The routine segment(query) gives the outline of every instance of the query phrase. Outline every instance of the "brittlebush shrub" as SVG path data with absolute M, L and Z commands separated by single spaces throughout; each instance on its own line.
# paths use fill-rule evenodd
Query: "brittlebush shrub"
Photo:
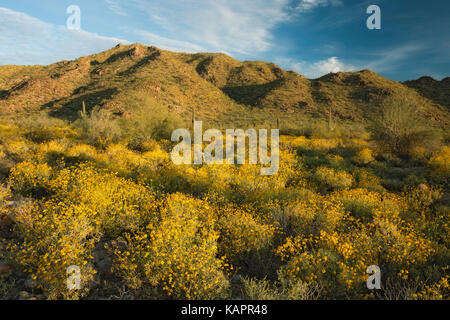
M 80 145 L 76 145 L 69 148 L 65 151 L 66 162 L 69 164 L 75 164 L 83 162 L 92 161 L 96 159 L 97 153 L 96 149 L 93 147 L 89 145 L 83 144 L 78 144 Z
M 51 196 L 34 205 L 27 210 L 22 210 L 12 213 L 16 222 L 16 229 L 24 238 L 10 246 L 11 259 L 17 263 L 38 282 L 39 286 L 49 298 L 78 298 L 87 293 L 95 271 L 92 266 L 92 249 L 99 237 L 114 238 L 126 231 L 136 231 L 154 218 L 157 204 L 154 194 L 146 188 L 102 170 L 83 165 L 84 166 L 61 169 L 51 180 L 48 174 L 44 176 L 45 186 Z M 44 184 L 36 172 L 44 173 L 47 166 L 25 163 L 18 167 L 11 177 L 11 185 L 26 190 L 31 186 Z M 66 281 L 67 277 L 66 268 L 72 265 L 80 266 L 84 290 L 74 291 L 67 290 Z
M 82 205 L 90 208 L 91 213 L 90 218 L 100 229 L 105 236 L 109 237 L 113 237 L 118 235 L 125 231 L 133 231 L 138 229 L 148 221 L 154 213 L 157 206 L 157 202 L 154 194 L 147 188 L 103 170 L 96 169 L 87 165 L 69 168 L 61 170 L 55 178 L 51 182 L 49 187 L 53 194 L 54 201 L 59 201 L 66 204 Z
M 332 196 L 342 202 L 346 210 L 351 213 L 355 217 L 361 219 L 367 219 L 369 220 L 373 218 L 374 210 L 377 209 L 384 210 L 382 209 L 390 210 L 390 212 L 394 212 L 397 217 L 401 210 L 406 209 L 406 206 L 401 202 L 400 198 L 390 193 L 380 193 L 357 188 L 359 189 L 346 190 L 334 193 Z
M 299 234 L 310 234 L 315 235 L 319 234 L 321 230 L 334 230 L 340 223 L 343 218 L 346 214 L 342 203 L 333 199 L 332 199 L 316 196 L 309 200 L 301 200 L 285 205 L 281 210 L 277 210 L 273 216 L 275 220 L 287 236 L 293 236 Z
M 218 223 L 220 234 L 220 252 L 233 262 L 239 262 L 240 259 L 244 259 L 247 254 L 266 248 L 270 246 L 277 231 L 275 226 L 263 223 L 247 212 L 242 211 L 238 209 L 230 209 L 222 210 Z
M 10 189 L 1 185 L 0 186 L 0 222 L 3 218 L 4 213 L 5 214 L 7 214 L 8 211 L 6 206 L 6 202 L 11 198 L 12 194 Z
M 33 150 L 35 146 L 24 139 L 20 138 L 16 138 L 9 140 L 5 147 L 4 153 L 10 157 L 15 159 L 18 161 L 23 161 L 28 159 L 30 154 Z
M 424 215 L 431 215 L 434 211 L 432 207 L 436 202 L 442 198 L 443 193 L 441 188 L 433 187 L 428 187 L 423 184 L 424 188 L 407 188 L 403 194 L 408 204 L 409 210 Z
M 317 235 L 300 235 L 293 238 L 287 238 L 286 243 L 278 248 L 277 252 L 285 263 L 281 270 L 282 276 L 287 279 L 296 279 L 309 283 L 317 282 L 323 285 L 325 296 L 341 297 L 368 298 L 365 282 L 367 278 L 366 270 L 368 265 L 378 265 L 388 275 L 393 275 L 399 280 L 406 277 L 405 270 L 411 270 L 412 278 L 420 275 L 421 270 L 431 258 L 434 250 L 430 242 L 408 225 L 401 226 L 384 218 L 385 214 L 379 212 L 373 224 L 363 225 L 350 217 L 346 218 L 347 222 L 334 231 L 327 231 L 323 230 Z M 348 228 L 351 224 L 354 228 Z M 426 283 L 422 281 L 421 286 Z
M 50 181 L 53 169 L 46 164 L 42 164 L 26 161 L 21 163 L 20 163 L 11 169 L 9 180 L 13 190 L 24 196 L 31 196 L 39 198 L 48 194 Z
M 381 179 L 376 175 L 372 172 L 367 170 L 368 169 L 361 169 L 361 168 L 352 172 L 352 175 L 355 181 L 355 187 L 360 188 L 365 188 L 372 191 L 382 192 L 385 190 L 384 189 L 381 185 Z
M 217 240 L 219 235 L 214 229 L 215 219 L 212 215 L 213 210 L 205 202 L 187 197 L 180 194 L 175 194 L 168 197 L 160 212 L 160 217 L 151 223 L 144 229 L 134 234 L 126 235 L 127 245 L 125 249 L 115 248 L 115 269 L 128 283 L 132 287 L 137 289 L 143 285 L 148 285 L 156 287 L 166 295 L 182 299 L 210 299 L 224 297 L 228 288 L 228 282 L 224 274 L 226 265 L 223 259 L 217 258 L 218 248 Z
M 338 171 L 331 168 L 324 167 L 320 167 L 316 169 L 314 175 L 314 179 L 320 188 L 320 189 L 325 191 L 328 190 L 336 190 L 349 188 L 353 183 L 353 177 L 345 171 Z
M 450 147 L 444 146 L 431 157 L 428 164 L 432 167 L 432 174 L 434 178 L 440 182 L 448 184 L 448 180 L 450 180 Z
M 374 161 L 375 159 L 372 150 L 368 148 L 365 148 L 360 151 L 352 158 L 354 162 L 360 165 L 366 165 Z
M 37 282 L 37 287 L 42 290 L 48 299 L 79 299 L 88 293 L 89 287 L 95 273 L 92 264 L 93 258 L 91 254 L 96 237 L 95 225 L 90 219 L 93 214 L 89 206 L 75 205 L 69 205 L 59 202 L 50 201 L 39 206 L 35 203 L 26 210 L 22 210 L 15 215 L 16 229 L 23 237 L 20 242 L 8 245 L 11 260 L 21 266 L 22 270 L 29 274 L 33 280 Z M 73 265 L 79 266 L 81 273 L 81 290 L 69 290 L 67 284 L 67 268 Z
M 45 162 L 49 165 L 56 165 L 60 161 L 64 159 L 66 149 L 68 148 L 68 142 L 64 140 L 58 141 L 60 140 L 54 140 L 47 142 L 40 145 L 37 150 L 36 155 L 37 160 L 41 163 Z

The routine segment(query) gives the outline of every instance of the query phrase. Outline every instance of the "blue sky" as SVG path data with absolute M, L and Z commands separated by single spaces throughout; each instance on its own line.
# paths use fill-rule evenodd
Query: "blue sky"
M 315 78 L 330 72 L 359 70 L 368 68 L 391 79 L 402 81 L 429 75 L 439 80 L 450 75 L 450 0 L 373 0 L 367 1 L 345 0 L 95 0 L 2 0 L 0 4 L 0 64 L 47 64 L 62 60 L 67 60 L 109 49 L 120 42 L 127 43 L 137 42 L 170 50 L 188 52 L 224 52 L 240 60 L 260 60 L 274 62 L 284 68 L 294 70 L 310 78 Z M 370 30 L 366 27 L 367 7 L 374 4 L 381 8 L 381 30 Z M 65 10 L 71 5 L 78 5 L 81 10 L 81 30 L 69 30 L 66 26 L 68 15 Z

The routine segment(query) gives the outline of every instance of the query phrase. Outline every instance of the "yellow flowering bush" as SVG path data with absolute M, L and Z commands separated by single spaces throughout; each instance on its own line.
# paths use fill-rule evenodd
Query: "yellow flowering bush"
M 224 210 L 221 210 L 220 217 L 218 221 L 218 226 L 220 234 L 220 252 L 232 261 L 236 261 L 236 259 L 242 259 L 248 252 L 254 252 L 266 247 L 270 246 L 277 231 L 275 226 L 263 223 L 255 219 L 250 213 L 238 209 L 228 208 Z
M 446 179 L 448 180 L 450 176 L 450 147 L 446 146 L 445 145 L 442 149 L 437 152 L 431 157 L 429 161 L 429 165 L 433 168 L 433 175 L 434 175 L 444 180 Z
M 179 194 L 175 194 L 168 197 L 161 210 L 159 218 L 137 233 L 127 235 L 127 248 L 123 250 L 116 248 L 115 253 L 116 257 L 115 264 L 116 270 L 135 287 L 139 287 L 143 283 L 147 283 L 160 289 L 166 294 L 177 298 L 198 299 L 206 299 L 217 298 L 226 293 L 228 283 L 224 274 L 225 262 L 216 256 L 218 248 L 217 244 L 218 234 L 214 229 L 215 220 L 212 214 L 213 210 L 205 203 Z
M 38 162 L 42 163 L 44 162 L 48 164 L 55 164 L 59 160 L 64 158 L 66 151 L 68 147 L 68 141 L 60 141 L 52 140 L 45 143 L 40 144 L 37 150 L 36 155 Z
M 99 170 L 87 165 L 83 165 L 79 167 L 62 169 L 58 174 L 49 184 L 49 188 L 54 195 L 52 200 L 64 203 L 72 203 L 76 205 L 82 205 L 90 208 L 92 221 L 101 228 L 102 232 L 108 237 L 112 237 L 126 230 L 131 231 L 136 230 L 147 222 L 155 212 L 157 206 L 157 202 L 154 194 L 147 188 L 103 170 Z
M 24 139 L 13 139 L 8 142 L 6 146 L 6 153 L 12 156 L 23 159 L 27 156 L 27 154 L 35 147 L 29 143 Z
M 372 150 L 368 148 L 364 148 L 358 152 L 357 153 L 352 159 L 353 161 L 359 165 L 366 165 L 374 161 L 375 159 Z
M 76 145 L 69 148 L 65 151 L 65 156 L 69 162 L 70 163 L 76 163 L 86 161 L 91 161 L 95 159 L 97 155 L 97 152 L 95 148 L 89 145 L 83 144 L 78 144 L 80 145 Z
M 12 188 L 17 192 L 25 196 L 31 196 L 40 197 L 45 196 L 49 189 L 49 185 L 52 173 L 52 168 L 45 164 L 41 164 L 28 161 L 20 163 L 12 169 L 10 175 L 9 180 Z
M 335 189 L 339 190 L 340 189 L 345 189 L 351 187 L 354 181 L 352 175 L 351 175 L 344 171 L 340 171 L 330 168 L 324 167 L 320 167 L 316 169 L 314 174 L 314 178 L 317 183 L 322 190 Z
M 91 254 L 95 239 L 95 226 L 88 220 L 93 211 L 87 206 L 66 205 L 60 202 L 56 203 L 51 201 L 41 206 L 35 204 L 15 215 L 16 229 L 25 236 L 20 243 L 8 245 L 11 259 L 21 266 L 25 272 L 29 273 L 32 279 L 37 281 L 37 286 L 51 299 L 63 298 L 68 299 L 81 297 L 87 293 L 95 272 L 91 264 L 93 258 Z M 81 280 L 82 290 L 70 290 L 67 285 L 67 267 L 77 265 L 81 271 Z

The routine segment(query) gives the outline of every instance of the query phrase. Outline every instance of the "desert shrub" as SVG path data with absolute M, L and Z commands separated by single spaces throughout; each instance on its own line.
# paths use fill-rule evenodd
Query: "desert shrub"
M 356 164 L 361 165 L 366 165 L 374 161 L 375 160 L 372 150 L 368 148 L 364 148 L 355 155 L 352 159 Z
M 19 161 L 27 160 L 26 159 L 33 150 L 34 149 L 34 145 L 29 143 L 24 139 L 19 137 L 19 138 L 9 140 L 4 151 L 8 156 L 18 160 Z
M 78 167 L 66 168 L 60 171 L 57 175 L 49 184 L 49 188 L 53 194 L 52 201 L 59 201 L 66 204 L 71 204 L 89 207 L 91 214 L 90 219 L 106 237 L 113 237 L 118 235 L 125 231 L 134 231 L 146 223 L 153 216 L 157 203 L 154 194 L 146 188 L 133 182 L 117 176 L 104 170 L 99 170 L 87 165 L 82 165 Z
M 355 181 L 355 187 L 361 188 L 365 188 L 372 191 L 381 192 L 385 191 L 383 187 L 381 185 L 381 179 L 371 171 L 370 171 L 366 169 L 357 169 L 352 172 L 352 175 Z
M 430 157 L 430 156 L 432 153 L 432 152 L 429 148 L 422 146 L 418 145 L 420 146 L 413 146 L 410 151 L 410 155 L 411 159 L 420 164 L 425 164 Z
M 0 204 L 3 205 L 3 202 L 9 198 L 11 197 L 11 191 L 6 187 L 2 185 L 0 185 Z
M 300 200 L 287 204 L 282 208 L 280 208 L 273 213 L 273 217 L 276 222 L 281 228 L 287 236 L 294 236 L 300 234 L 308 234 L 315 235 L 319 234 L 321 230 L 333 230 L 338 226 L 345 215 L 344 208 L 341 202 L 331 199 L 316 196 L 308 200 Z
M 328 166 L 334 169 L 341 170 L 345 169 L 347 166 L 347 164 L 345 160 L 342 156 L 333 154 L 327 154 L 325 158 L 328 162 Z
M 21 163 L 20 163 L 11 169 L 9 180 L 12 189 L 16 192 L 24 196 L 30 196 L 40 198 L 48 194 L 50 181 L 52 173 L 52 169 L 46 163 L 42 164 L 26 161 Z
M 389 300 L 436 300 L 447 299 L 449 290 L 448 276 L 444 276 L 438 281 L 431 284 L 427 284 L 426 281 L 421 281 L 417 279 L 408 279 L 408 273 L 405 269 L 397 275 L 392 275 L 387 278 L 381 292 L 377 293 L 377 295 L 380 299 Z
M 215 221 L 211 214 L 212 210 L 206 203 L 178 194 L 169 196 L 160 213 L 160 219 L 150 224 L 143 230 L 133 235 L 129 234 L 127 238 L 127 247 L 122 250 L 115 248 L 115 268 L 119 274 L 127 280 L 135 289 L 145 284 L 158 287 L 164 293 L 175 298 L 194 299 L 207 299 L 223 297 L 228 287 L 228 282 L 223 271 L 226 266 L 222 259 L 217 259 L 217 242 L 218 234 L 213 228 Z
M 246 277 L 241 279 L 242 285 L 242 294 L 244 299 L 253 300 L 275 300 L 279 299 L 279 294 L 276 289 L 272 288 L 272 284 L 266 279 L 260 280 L 254 278 Z
M 442 189 L 434 187 L 429 187 L 421 183 L 420 187 L 410 187 L 404 192 L 404 196 L 408 204 L 408 209 L 412 211 L 429 217 L 429 215 L 433 213 L 433 209 L 432 206 L 436 204 L 436 202 L 442 198 L 443 194 Z
M 342 139 L 336 139 L 338 138 L 331 139 L 317 138 L 313 138 L 309 139 L 303 136 L 301 136 L 292 140 L 291 145 L 294 147 L 302 147 L 306 149 L 308 149 L 320 151 L 328 151 L 331 149 L 336 148 L 341 145 L 342 145 Z
M 65 121 L 48 115 L 48 113 L 42 112 L 25 116 L 19 116 L 11 122 L 22 129 L 24 137 L 36 143 L 41 143 L 56 139 L 67 137 L 68 138 L 76 138 L 76 133 L 71 128 L 67 127 Z
M 100 237 L 113 238 L 126 231 L 136 231 L 155 217 L 155 212 L 157 205 L 154 195 L 146 188 L 107 172 L 95 169 L 86 165 L 62 169 L 50 180 L 48 174 L 41 178 L 48 166 L 25 163 L 16 167 L 11 177 L 11 186 L 25 191 L 43 184 L 50 196 L 24 210 L 17 210 L 13 212 L 16 230 L 24 238 L 13 243 L 9 248 L 11 260 L 16 262 L 22 269 L 38 282 L 40 287 L 49 298 L 79 298 L 87 293 L 95 272 L 92 266 L 92 248 Z M 66 270 L 71 264 L 81 267 L 83 290 L 74 292 L 67 289 L 66 282 L 67 277 Z
M 153 139 L 150 138 L 136 137 L 129 142 L 127 146 L 129 148 L 132 150 L 140 152 L 149 152 L 154 151 L 161 148 L 160 147 L 158 143 L 158 142 Z
M 435 132 L 430 127 L 426 126 L 426 121 L 420 114 L 421 106 L 415 97 L 405 95 L 400 98 L 392 96 L 385 98 L 380 105 L 380 112 L 372 118 L 372 122 L 369 128 L 373 135 L 373 137 L 378 143 L 382 149 L 402 157 L 410 157 L 412 148 L 419 146 L 429 147 L 435 144 L 438 138 Z
M 91 264 L 92 260 L 91 252 L 95 239 L 95 227 L 89 220 L 91 209 L 85 206 L 66 205 L 62 203 L 48 202 L 40 206 L 33 204 L 26 209 L 15 213 L 16 229 L 23 237 L 22 241 L 7 245 L 11 260 L 17 264 L 36 281 L 38 286 L 49 299 L 79 299 L 88 293 L 90 283 L 93 279 L 95 272 Z M 79 266 L 81 273 L 81 290 L 70 290 L 67 286 L 67 268 L 72 265 Z
M 444 146 L 434 154 L 430 159 L 428 164 L 432 167 L 433 171 L 432 172 L 433 177 L 437 179 L 440 182 L 447 182 L 447 185 L 450 177 L 450 147 Z
M 332 197 L 342 202 L 346 210 L 351 213 L 355 217 L 361 219 L 372 219 L 375 209 L 383 210 L 387 210 L 392 213 L 392 216 L 398 216 L 401 211 L 405 209 L 405 206 L 400 199 L 393 194 L 385 193 L 382 194 L 364 189 L 354 189 L 350 190 L 346 190 L 335 192 Z
M 399 271 L 402 269 L 408 270 L 413 264 L 417 267 L 423 266 L 435 251 L 429 239 L 424 238 L 423 234 L 415 229 L 412 225 L 405 223 L 398 223 L 401 221 L 390 221 L 385 217 L 388 215 L 380 210 L 374 214 L 377 216 L 374 218 L 375 232 L 374 237 L 383 249 L 383 262 L 390 265 L 394 269 Z
M 73 165 L 78 163 L 95 160 L 97 156 L 97 150 L 92 146 L 84 144 L 79 144 L 69 148 L 65 151 L 64 156 L 66 157 L 66 161 L 69 165 Z
M 170 140 L 172 132 L 176 129 L 183 127 L 183 123 L 177 115 L 170 113 L 168 109 L 149 94 L 140 91 L 136 91 L 128 95 L 123 102 L 128 107 L 129 113 L 129 117 L 121 119 L 121 123 L 127 136 L 129 140 L 136 139 L 146 139 L 150 138 L 157 139 L 168 139 Z
M 74 123 L 74 127 L 79 129 L 81 132 L 81 137 L 91 143 L 98 146 L 104 146 L 109 143 L 118 141 L 122 136 L 122 130 L 118 119 L 114 117 L 111 113 L 98 107 L 96 107 L 88 113 L 84 108 L 80 113 L 80 118 Z
M 24 136 L 34 142 L 39 143 L 48 142 L 52 140 L 66 138 L 74 138 L 77 136 L 76 132 L 72 129 L 68 127 L 38 127 L 29 129 L 27 133 Z
M 313 281 L 308 283 L 300 280 L 289 279 L 283 278 L 281 273 L 277 282 L 272 282 L 265 279 L 260 279 L 247 277 L 241 278 L 242 288 L 242 295 L 244 299 L 255 300 L 316 300 L 321 296 L 322 290 L 321 284 Z
M 323 284 L 323 293 L 326 295 L 332 295 L 336 297 L 352 296 L 361 298 L 366 291 L 363 285 L 366 277 L 364 273 L 368 265 L 373 264 L 377 264 L 377 248 L 365 230 L 352 229 L 346 231 L 342 230 L 329 232 L 325 231 L 321 231 L 319 235 L 315 236 L 302 235 L 294 238 L 288 238 L 285 244 L 279 247 L 277 252 L 286 263 L 280 271 L 283 278 L 293 281 L 300 281 L 308 283 L 314 282 Z
M 313 178 L 314 180 L 319 186 L 323 191 L 330 190 L 336 190 L 348 188 L 353 184 L 353 177 L 345 171 L 337 171 L 331 168 L 325 167 L 320 167 L 316 169 Z
M 276 230 L 274 226 L 266 224 L 256 220 L 251 214 L 243 211 L 231 208 L 221 210 L 219 221 L 218 223 L 220 235 L 219 247 L 221 253 L 233 262 L 238 262 L 246 257 L 246 254 L 260 250 L 269 247 L 273 240 Z
M 59 141 L 60 140 L 53 140 L 48 142 L 40 144 L 36 152 L 36 157 L 40 163 L 44 162 L 50 165 L 56 165 L 58 161 L 60 161 L 64 159 L 65 152 L 68 147 L 68 142 L 63 140 Z
M 434 283 L 425 285 L 421 287 L 421 288 L 411 295 L 411 297 L 420 300 L 448 300 L 450 296 L 450 288 L 449 281 L 450 275 L 445 275 L 438 281 Z M 447 271 L 447 268 L 444 268 L 444 271 Z

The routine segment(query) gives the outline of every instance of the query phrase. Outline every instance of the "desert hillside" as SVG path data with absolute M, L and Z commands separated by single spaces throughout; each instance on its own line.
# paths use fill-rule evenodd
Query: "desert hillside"
M 138 92 L 154 98 L 161 107 L 189 119 L 193 111 L 202 120 L 225 122 L 237 119 L 233 114 L 240 113 L 240 118 L 251 122 L 260 122 L 269 116 L 284 119 L 288 122 L 306 115 L 318 118 L 332 116 L 338 119 L 361 122 L 376 111 L 376 106 L 387 96 L 409 95 L 420 104 L 423 114 L 438 126 L 449 126 L 448 108 L 450 103 L 448 78 L 440 81 L 427 78 L 401 83 L 387 79 L 369 70 L 329 74 L 317 79 L 308 79 L 292 71 L 286 71 L 271 63 L 256 61 L 240 62 L 224 54 L 185 54 L 166 51 L 137 44 L 127 46 L 121 44 L 110 50 L 71 61 L 63 61 L 47 66 L 0 66 L 0 110 L 5 113 L 12 112 L 44 110 L 50 114 L 64 119 L 75 120 L 84 102 L 88 111 L 97 106 L 119 116 L 132 112 L 129 99 L 130 92 Z

